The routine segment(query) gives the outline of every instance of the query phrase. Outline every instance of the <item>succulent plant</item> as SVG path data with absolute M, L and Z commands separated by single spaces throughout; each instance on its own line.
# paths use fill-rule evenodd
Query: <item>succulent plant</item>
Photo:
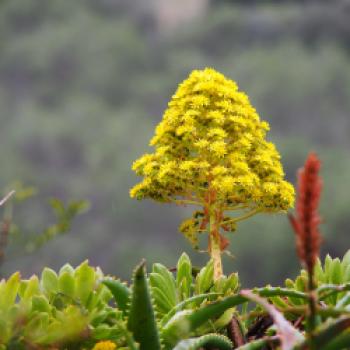
M 226 321 L 222 321 L 222 327 L 226 325 L 232 316 L 232 308 L 246 301 L 245 297 L 232 293 L 238 289 L 238 278 L 235 274 L 230 278 L 223 278 L 221 284 L 213 281 L 213 266 L 211 262 L 199 272 L 195 281 L 193 280 L 191 263 L 187 255 L 182 255 L 179 261 L 176 279 L 163 265 L 155 264 L 149 278 L 147 276 L 144 261 L 135 269 L 131 289 L 119 280 L 107 279 L 103 281 L 110 289 L 117 304 L 123 311 L 124 337 L 120 338 L 120 346 L 127 346 L 131 349 L 149 350 L 198 349 L 207 344 L 215 344 L 217 349 L 227 349 L 232 341 L 223 335 L 215 333 L 222 317 L 227 310 L 231 310 Z M 211 323 L 211 333 L 208 334 L 208 323 Z M 198 338 L 198 334 L 207 333 L 203 336 Z
M 120 312 L 107 304 L 113 298 L 108 289 L 99 282 L 104 276 L 99 268 L 93 269 L 86 261 L 75 269 L 68 264 L 64 265 L 58 273 L 48 268 L 44 268 L 40 280 L 37 276 L 33 276 L 28 280 L 22 280 L 18 272 L 12 275 L 7 281 L 3 280 L 0 283 L 0 349 L 23 349 L 38 348 L 43 349 L 53 345 L 76 349 L 78 345 L 88 344 L 115 333 L 115 329 L 110 328 L 120 316 Z

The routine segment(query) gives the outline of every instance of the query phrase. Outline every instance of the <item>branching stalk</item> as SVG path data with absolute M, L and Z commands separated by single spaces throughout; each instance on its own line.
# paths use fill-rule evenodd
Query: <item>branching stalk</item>
M 210 255 L 213 260 L 214 264 L 214 279 L 215 281 L 219 279 L 223 274 L 222 262 L 221 257 L 220 236 L 218 227 L 217 218 L 214 211 L 213 210 L 210 214 L 209 229 L 209 237 Z

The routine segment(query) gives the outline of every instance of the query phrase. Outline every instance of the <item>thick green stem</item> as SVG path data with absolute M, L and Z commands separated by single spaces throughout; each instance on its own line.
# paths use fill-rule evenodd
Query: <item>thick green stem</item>
M 213 210 L 210 214 L 209 228 L 210 250 L 210 255 L 213 260 L 214 264 L 214 281 L 218 280 L 223 274 L 223 271 L 221 258 L 220 237 L 216 216 L 214 211 Z
M 307 321 L 309 340 L 309 342 L 310 350 L 315 350 L 314 341 L 314 331 L 316 327 L 317 302 L 315 290 L 315 286 L 313 272 L 313 266 L 309 268 L 308 269 L 308 301 L 309 307 Z

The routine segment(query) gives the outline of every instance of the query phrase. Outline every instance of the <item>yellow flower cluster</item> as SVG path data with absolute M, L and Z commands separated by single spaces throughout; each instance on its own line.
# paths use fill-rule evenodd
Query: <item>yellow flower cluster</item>
M 92 350 L 115 350 L 116 348 L 116 344 L 111 341 L 107 340 L 108 341 L 101 341 L 97 343 L 96 344 L 93 348 Z
M 204 202 L 208 189 L 214 189 L 217 194 L 216 200 L 222 207 L 243 204 L 261 211 L 284 211 L 293 205 L 294 197 L 294 187 L 285 181 L 279 155 L 273 144 L 266 141 L 265 136 L 270 127 L 266 122 L 262 121 L 244 93 L 238 90 L 236 83 L 210 68 L 202 70 L 196 70 L 180 85 L 169 103 L 162 120 L 156 128 L 155 135 L 149 144 L 155 148 L 155 153 L 145 155 L 133 163 L 133 170 L 139 175 L 144 177 L 143 181 L 132 188 L 130 194 L 137 199 L 150 198 L 159 201 L 168 201 L 184 198 L 193 198 L 200 203 Z

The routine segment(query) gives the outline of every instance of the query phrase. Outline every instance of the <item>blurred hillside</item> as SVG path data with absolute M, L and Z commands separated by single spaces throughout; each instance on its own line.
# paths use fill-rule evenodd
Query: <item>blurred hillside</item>
M 186 209 L 130 200 L 128 190 L 137 180 L 130 170 L 131 162 L 148 149 L 148 141 L 178 83 L 185 79 L 192 69 L 212 66 L 237 82 L 241 89 L 247 92 L 262 118 L 271 124 L 270 138 L 280 151 L 288 179 L 294 182 L 296 172 L 310 150 L 316 150 L 322 159 L 325 184 L 323 207 L 325 243 L 324 250 L 340 256 L 348 249 L 350 190 L 350 5 L 350 1 L 205 1 L 195 0 L 184 2 L 182 12 L 170 2 L 163 0 L 100 0 L 51 1 L 29 0 L 2 0 L 0 4 L 0 165 L 0 189 L 17 179 L 40 189 L 40 196 L 15 209 L 15 218 L 20 225 L 33 232 L 52 219 L 47 219 L 46 198 L 56 196 L 66 200 L 72 197 L 90 199 L 92 206 L 91 211 L 76 221 L 70 234 L 59 238 L 32 256 L 25 255 L 20 244 L 8 251 L 8 259 L 2 269 L 4 275 L 18 268 L 28 274 L 39 271 L 43 265 L 58 267 L 67 261 L 76 264 L 87 258 L 107 271 L 128 277 L 134 264 L 144 257 L 150 262 L 159 260 L 172 266 L 184 249 L 199 262 L 206 261 L 206 256 L 194 252 L 177 231 L 180 218 L 187 215 Z M 243 224 L 232 239 L 231 250 L 237 259 L 225 261 L 226 271 L 239 269 L 246 284 L 279 281 L 299 267 L 295 258 L 293 234 L 284 215 L 269 217 L 265 215 Z

